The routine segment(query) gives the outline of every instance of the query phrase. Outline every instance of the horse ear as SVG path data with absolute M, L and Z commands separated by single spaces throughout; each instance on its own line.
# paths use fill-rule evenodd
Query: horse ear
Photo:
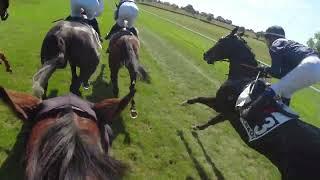
M 231 32 L 229 35 L 230 36 L 234 36 L 237 32 L 239 28 L 237 25 Z
M 135 90 L 131 90 L 128 95 L 121 99 L 115 98 L 110 99 L 106 99 L 98 103 L 94 104 L 93 110 L 97 113 L 98 117 L 105 121 L 112 121 L 117 118 L 120 114 L 127 106 L 131 100 L 132 100 L 135 93 Z
M 24 93 L 7 90 L 4 88 L 0 86 L 0 98 L 2 98 L 7 105 L 11 107 L 11 108 L 16 114 L 20 119 L 24 120 L 28 120 L 32 116 L 34 112 L 38 107 L 41 102 L 41 100 L 31 95 Z

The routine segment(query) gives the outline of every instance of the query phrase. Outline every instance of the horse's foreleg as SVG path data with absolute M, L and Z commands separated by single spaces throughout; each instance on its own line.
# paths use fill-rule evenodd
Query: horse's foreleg
M 193 126 L 193 129 L 196 130 L 203 130 L 209 127 L 209 126 L 217 124 L 226 120 L 225 116 L 222 114 L 220 114 L 215 117 L 211 119 L 206 123 L 201 125 L 197 125 Z
M 80 89 L 81 83 L 76 71 L 76 67 L 75 65 L 71 65 L 70 63 L 71 68 L 72 78 L 72 82 L 70 86 L 70 91 L 75 94 L 79 96 L 81 96 L 81 93 L 79 89 Z
M 186 104 L 193 104 L 198 103 L 206 105 L 209 107 L 214 109 L 215 105 L 215 101 L 217 99 L 214 97 L 197 97 L 195 98 L 190 99 L 186 100 L 183 104 L 185 105 Z

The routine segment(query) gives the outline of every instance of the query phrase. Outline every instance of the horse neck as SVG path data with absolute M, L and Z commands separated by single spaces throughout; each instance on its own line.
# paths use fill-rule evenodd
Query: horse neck
M 121 175 L 123 171 L 124 167 L 120 162 L 115 160 L 108 156 L 106 152 L 102 149 L 101 140 L 97 139 L 89 143 L 88 140 L 92 140 L 92 135 L 95 132 L 89 132 L 79 129 L 77 122 L 81 122 L 79 118 L 82 118 L 72 111 L 66 113 L 61 117 L 46 119 L 42 120 L 35 125 L 32 129 L 31 135 L 28 144 L 28 148 L 29 150 L 27 160 L 27 167 L 26 171 L 27 179 L 84 179 L 84 177 L 95 177 L 92 179 L 109 179 L 113 176 Z M 45 129 L 42 134 L 34 131 L 41 129 Z M 93 120 L 87 119 L 88 122 Z M 38 138 L 34 136 L 38 134 Z M 41 122 L 48 122 L 44 124 Z M 98 142 L 96 144 L 92 142 Z
M 255 71 L 243 65 L 245 65 L 253 67 L 257 67 L 258 65 L 257 61 L 255 60 L 254 56 L 249 56 L 244 58 L 231 57 L 230 59 L 229 70 L 228 79 L 231 80 L 236 80 L 248 78 L 251 79 L 251 78 L 255 78 L 257 74 Z

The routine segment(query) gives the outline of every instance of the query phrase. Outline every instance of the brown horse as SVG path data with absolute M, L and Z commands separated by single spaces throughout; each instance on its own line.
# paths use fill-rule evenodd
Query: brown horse
M 53 73 L 58 68 L 65 68 L 69 60 L 72 73 L 72 79 L 70 87 L 71 92 L 77 95 L 81 95 L 81 94 L 79 89 L 82 83 L 85 87 L 88 87 L 87 83 L 92 74 L 94 73 L 100 60 L 100 52 L 101 46 L 98 34 L 88 25 L 83 22 L 69 21 L 61 21 L 51 28 L 44 39 L 41 50 L 41 61 L 42 67 L 35 75 L 33 79 L 33 91 L 36 96 L 45 98 L 49 79 Z M 80 69 L 80 73 L 78 77 L 76 69 L 78 66 Z
M 7 59 L 4 54 L 0 52 L 0 63 L 1 65 L 1 60 L 3 62 L 6 68 L 7 73 L 8 72 L 12 72 L 11 66 L 10 65 Z
M 124 29 L 113 35 L 110 41 L 109 48 L 109 66 L 111 75 L 111 80 L 113 87 L 113 94 L 117 97 L 119 93 L 118 80 L 118 73 L 120 69 L 123 65 L 128 69 L 130 76 L 130 89 L 136 88 L 135 87 L 137 75 L 140 75 L 141 79 L 146 82 L 150 82 L 149 76 L 145 69 L 140 65 L 139 60 L 139 52 L 140 44 L 139 39 L 130 32 Z M 137 116 L 135 108 L 135 103 L 136 102 L 132 101 L 131 112 L 132 118 Z
M 9 0 L 0 0 L 0 17 L 2 21 L 8 20 L 7 19 L 9 15 L 9 12 L 8 14 L 7 10 L 9 6 Z
M 85 101 L 74 95 L 61 96 L 43 101 L 35 97 L 28 94 L 18 92 L 10 91 L 0 87 L 0 96 L 12 109 L 23 122 L 31 125 L 31 131 L 28 131 L 26 146 L 26 151 L 24 155 L 25 173 L 26 180 L 97 180 L 118 179 L 122 177 L 128 167 L 121 162 L 112 158 L 108 154 L 111 132 L 109 124 L 113 121 L 128 104 L 135 94 L 134 90 L 122 99 L 106 99 L 98 103 L 92 103 Z M 61 106 L 56 107 L 60 102 Z M 65 101 L 69 103 L 63 103 Z

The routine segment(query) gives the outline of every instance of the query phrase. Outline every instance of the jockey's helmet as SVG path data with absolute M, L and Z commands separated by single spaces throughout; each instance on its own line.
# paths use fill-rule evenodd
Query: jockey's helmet
M 266 38 L 270 37 L 274 37 L 285 38 L 285 33 L 284 29 L 280 26 L 272 26 L 268 28 L 264 34 Z

